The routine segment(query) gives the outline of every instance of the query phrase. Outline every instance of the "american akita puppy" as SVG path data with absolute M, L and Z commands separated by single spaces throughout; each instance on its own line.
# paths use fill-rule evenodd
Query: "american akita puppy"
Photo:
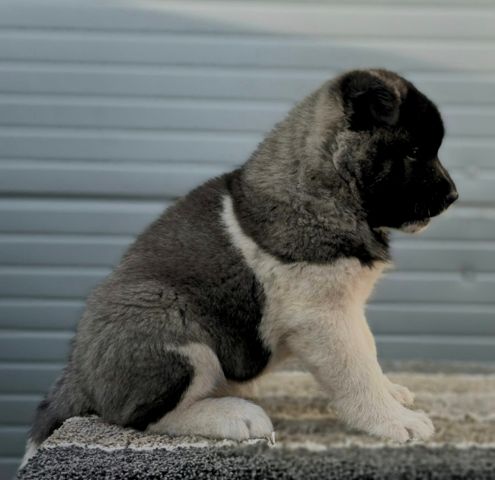
M 203 184 L 178 201 L 137 238 L 113 273 L 92 293 L 78 327 L 68 365 L 36 413 L 26 459 L 43 440 L 68 417 L 95 413 L 110 423 L 172 435 L 193 434 L 239 440 L 271 436 L 274 428 L 265 412 L 255 404 L 232 395 L 238 385 L 254 379 L 286 355 L 295 355 L 315 376 L 327 393 L 338 417 L 354 428 L 399 442 L 430 437 L 435 429 L 426 414 L 406 408 L 414 400 L 407 388 L 391 383 L 380 369 L 373 337 L 365 320 L 364 305 L 389 259 L 388 229 L 394 228 L 412 232 L 420 229 L 457 199 L 456 186 L 436 156 L 445 131 L 437 107 L 404 78 L 385 70 L 352 71 L 330 81 L 297 105 L 272 131 L 242 167 Z

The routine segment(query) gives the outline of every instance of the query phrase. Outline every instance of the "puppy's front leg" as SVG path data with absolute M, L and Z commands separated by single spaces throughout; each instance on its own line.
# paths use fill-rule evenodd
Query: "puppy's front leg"
M 428 439 L 434 432 L 434 428 L 429 418 L 423 413 L 407 409 L 396 400 L 388 388 L 374 352 L 369 343 L 366 331 L 363 327 L 364 315 L 362 309 L 357 309 L 326 313 L 318 309 L 304 313 L 303 321 L 292 323 L 297 325 L 286 338 L 289 347 L 307 366 L 331 397 L 332 404 L 338 416 L 350 426 L 374 435 L 404 442 L 410 439 Z
M 414 402 L 414 394 L 406 387 L 399 384 L 394 383 L 383 373 L 383 380 L 385 384 L 394 398 L 402 404 L 407 406 L 411 406 Z M 375 341 L 366 318 L 362 314 L 362 324 L 363 332 L 366 337 L 370 350 L 373 354 L 376 359 L 377 357 L 377 351 Z

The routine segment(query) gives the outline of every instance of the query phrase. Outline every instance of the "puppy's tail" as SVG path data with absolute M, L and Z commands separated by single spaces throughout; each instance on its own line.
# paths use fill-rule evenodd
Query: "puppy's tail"
M 69 377 L 69 371 L 67 368 L 57 380 L 48 394 L 45 399 L 41 401 L 36 410 L 34 419 L 27 442 L 26 451 L 19 468 L 22 469 L 33 455 L 34 456 L 42 442 L 55 430 L 60 427 L 65 420 L 73 416 L 84 414 L 87 409 L 85 403 L 84 398 L 80 395 L 78 390 L 70 387 Z

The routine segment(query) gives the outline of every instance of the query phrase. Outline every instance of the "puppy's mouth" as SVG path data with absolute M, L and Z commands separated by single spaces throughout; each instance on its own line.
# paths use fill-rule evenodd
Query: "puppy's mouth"
M 436 217 L 448 210 L 452 203 L 454 203 L 458 196 L 457 191 L 455 191 L 455 195 L 453 199 L 452 198 L 448 199 L 441 204 L 437 209 L 428 208 L 423 219 L 415 220 L 406 222 L 399 227 L 399 230 L 406 233 L 410 233 L 414 234 L 423 232 L 428 227 L 430 223 L 432 218 Z
M 432 219 L 428 218 L 427 219 L 421 220 L 420 221 L 408 222 L 402 225 L 399 229 L 400 230 L 406 233 L 415 234 L 423 232 L 429 225 L 431 220 Z

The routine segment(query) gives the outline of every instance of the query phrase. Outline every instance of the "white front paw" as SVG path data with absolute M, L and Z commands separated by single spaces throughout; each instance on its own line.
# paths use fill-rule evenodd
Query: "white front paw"
M 410 406 L 414 403 L 414 394 L 407 388 L 401 385 L 389 382 L 389 390 L 392 395 L 397 401 L 403 405 Z
M 386 415 L 380 418 L 378 422 L 367 429 L 368 433 L 383 438 L 389 439 L 401 443 L 411 440 L 427 440 L 433 435 L 435 430 L 432 422 L 424 412 L 418 411 L 413 411 L 400 406 L 400 408 L 394 409 Z

